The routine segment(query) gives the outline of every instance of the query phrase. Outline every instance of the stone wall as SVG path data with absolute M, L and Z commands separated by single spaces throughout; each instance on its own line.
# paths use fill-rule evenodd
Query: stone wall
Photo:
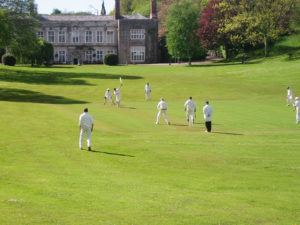
M 79 59 L 81 63 L 85 61 L 85 52 L 88 50 L 93 49 L 93 55 L 98 51 L 103 51 L 105 55 L 109 51 L 113 51 L 117 54 L 118 36 L 117 21 L 111 20 L 113 21 L 78 21 L 66 22 L 56 21 L 42 22 L 39 31 L 42 31 L 44 34 L 44 39 L 48 42 L 48 31 L 55 31 L 55 42 L 53 43 L 54 47 L 54 62 L 58 61 L 57 55 L 59 51 L 66 51 L 66 63 L 74 63 L 74 59 Z M 106 34 L 107 31 L 114 31 L 114 39 L 113 43 L 107 43 L 107 39 Z M 92 31 L 92 43 L 85 43 L 85 31 Z M 72 38 L 72 31 L 79 31 L 79 43 L 73 43 Z M 103 31 L 103 43 L 97 43 L 97 31 Z M 64 30 L 65 34 L 65 43 L 59 43 L 59 32 Z M 94 56 L 93 58 L 93 62 L 99 62 Z
M 145 46 L 145 62 L 142 63 L 153 63 L 158 62 L 158 55 L 159 57 L 158 50 L 158 20 L 148 20 L 150 19 L 145 20 L 137 19 L 139 20 L 131 19 L 120 19 L 118 22 L 119 33 L 118 42 L 118 48 L 119 64 L 128 64 L 132 63 L 130 53 L 131 47 L 136 46 Z M 145 29 L 145 39 L 141 40 L 131 40 L 130 35 L 130 29 Z

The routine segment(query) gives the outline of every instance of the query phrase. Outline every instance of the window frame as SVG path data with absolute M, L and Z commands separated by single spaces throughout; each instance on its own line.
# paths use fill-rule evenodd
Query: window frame
M 99 61 L 103 62 L 104 56 L 104 51 L 102 50 L 97 50 L 96 53 L 96 57 L 97 61 Z
M 114 44 L 115 42 L 115 40 L 114 37 L 115 39 L 114 34 L 115 32 L 113 30 L 109 30 L 107 31 L 106 32 L 106 43 Z M 112 35 L 112 37 L 111 38 L 107 38 L 110 36 L 109 33 L 113 34 Z
M 72 43 L 80 43 L 80 32 L 77 30 L 73 30 L 72 33 Z M 75 40 L 77 41 L 74 41 Z
M 64 31 L 59 31 L 58 34 L 58 43 L 66 43 L 66 32 Z
M 93 51 L 92 50 L 89 50 L 85 51 L 85 59 L 88 63 L 92 63 L 93 61 Z M 90 56 L 90 58 L 87 57 Z
M 130 58 L 131 62 L 145 62 L 146 56 L 146 50 L 145 46 L 132 46 L 130 49 Z
M 146 37 L 145 33 L 145 29 L 131 29 L 130 32 L 130 39 L 133 40 L 145 40 L 145 35 Z
M 38 38 L 44 38 L 44 32 L 42 31 L 38 31 L 37 34 Z
M 89 30 L 85 31 L 85 43 L 93 43 L 93 32 Z M 88 36 L 88 32 L 90 35 L 91 36 Z
M 96 39 L 97 43 L 104 43 L 104 32 L 100 30 L 99 29 L 96 33 Z M 100 34 L 101 32 L 101 36 Z
M 63 51 L 58 51 L 58 62 L 61 63 L 66 63 L 66 51 L 62 50 Z M 64 60 L 61 60 L 61 57 L 62 55 Z M 62 53 L 64 54 L 61 54 Z
M 47 34 L 47 41 L 51 43 L 55 43 L 55 31 L 51 30 L 49 30 Z M 50 33 L 53 33 L 53 35 L 51 35 L 51 36 L 53 39 L 53 41 L 51 40 L 50 39 Z

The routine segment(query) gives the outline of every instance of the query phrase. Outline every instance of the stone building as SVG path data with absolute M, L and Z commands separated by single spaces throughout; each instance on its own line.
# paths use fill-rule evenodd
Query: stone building
M 158 24 L 156 6 L 156 0 L 150 0 L 150 19 L 139 14 L 131 15 L 120 15 L 120 0 L 115 0 L 115 15 L 105 15 L 103 8 L 100 15 L 42 15 L 40 19 L 40 26 L 38 32 L 38 36 L 43 38 L 54 45 L 54 63 L 66 64 L 91 63 L 102 63 L 104 55 L 108 53 L 115 53 L 118 55 L 120 64 L 143 63 L 154 63 L 158 61 Z

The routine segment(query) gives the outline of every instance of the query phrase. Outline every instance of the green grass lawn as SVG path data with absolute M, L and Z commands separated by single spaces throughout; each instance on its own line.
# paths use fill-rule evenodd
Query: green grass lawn
M 55 66 L 51 68 L 33 68 L 24 66 L 10 67 L 0 66 L 0 106 L 1 110 L 0 143 L 0 225 L 30 225 L 34 224 L 69 225 L 200 225 L 258 225 L 291 225 L 300 224 L 300 125 L 295 123 L 295 113 L 285 103 L 286 88 L 288 84 L 296 96 L 300 96 L 300 60 L 286 55 L 266 59 L 256 59 L 245 65 L 238 63 L 219 63 L 188 66 L 122 66 L 110 67 L 98 65 L 86 66 Z M 93 152 L 80 151 L 78 147 L 78 118 L 84 107 L 88 107 L 95 120 L 95 130 L 92 137 Z M 123 76 L 122 99 L 122 108 L 102 105 L 105 89 L 119 86 L 119 76 Z M 183 105 L 190 95 L 199 106 L 195 127 L 187 127 Z M 168 127 L 162 119 L 160 125 L 155 125 L 156 105 L 160 97 L 164 97 L 169 105 L 168 115 L 172 124 Z M 205 133 L 201 110 L 207 98 L 216 112 L 213 117 L 213 134 Z M 149 81 L 153 90 L 152 101 L 144 102 L 144 85 Z

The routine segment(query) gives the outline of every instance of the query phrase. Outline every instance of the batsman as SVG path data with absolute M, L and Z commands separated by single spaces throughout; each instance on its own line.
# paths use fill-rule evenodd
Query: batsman
M 194 122 L 195 115 L 196 109 L 196 105 L 192 99 L 192 97 L 188 97 L 190 98 L 185 102 L 184 107 L 185 112 L 186 110 L 186 119 L 189 125 L 189 126 L 193 126 Z
M 120 84 L 119 88 L 114 88 L 114 94 L 116 97 L 116 102 L 118 109 L 120 106 L 121 97 L 120 88 L 121 88 L 123 84 L 122 85 L 123 81 L 122 83 L 122 79 L 120 76 Z

